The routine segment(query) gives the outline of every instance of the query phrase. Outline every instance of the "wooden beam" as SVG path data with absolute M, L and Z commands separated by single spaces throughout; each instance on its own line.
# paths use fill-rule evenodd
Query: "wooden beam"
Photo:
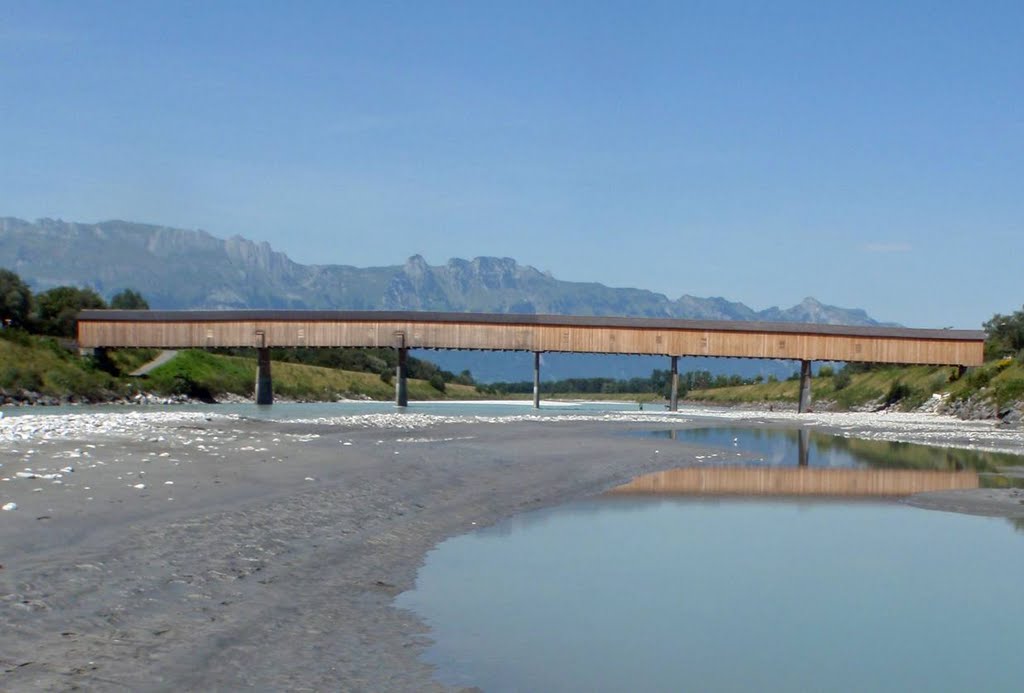
M 837 326 L 808 324 L 586 317 L 582 316 L 524 316 L 442 313 L 267 311 L 83 311 L 79 316 L 79 346 L 88 347 L 199 348 L 253 346 L 253 335 L 261 331 L 267 347 L 392 347 L 395 334 L 402 334 L 405 348 L 458 349 L 576 353 L 641 354 L 677 356 L 712 356 L 774 359 L 975 366 L 983 363 L 984 332 L 969 331 Z

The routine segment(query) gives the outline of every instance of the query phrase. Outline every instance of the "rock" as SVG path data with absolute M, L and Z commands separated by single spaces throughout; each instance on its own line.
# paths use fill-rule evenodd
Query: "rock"
M 996 419 L 998 412 L 997 407 L 989 398 L 989 394 L 981 391 L 967 399 L 947 403 L 941 411 L 965 420 Z
M 17 504 L 13 502 L 9 502 L 5 504 L 0 508 L 4 511 L 12 511 L 17 509 Z
M 1009 426 L 1016 426 L 1020 425 L 1024 415 L 1022 415 L 1022 403 L 1018 402 L 1013 405 L 1006 407 L 999 411 L 999 417 L 1002 424 Z

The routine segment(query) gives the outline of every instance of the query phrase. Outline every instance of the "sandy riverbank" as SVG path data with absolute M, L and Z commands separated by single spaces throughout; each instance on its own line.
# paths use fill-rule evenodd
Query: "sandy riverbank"
M 197 413 L 71 415 L 66 417 L 11 417 L 0 422 L 0 504 L 15 502 L 18 510 L 0 513 L 0 611 L 0 690 L 236 690 L 441 690 L 419 659 L 425 628 L 412 615 L 391 608 L 393 596 L 410 587 L 426 552 L 443 539 L 527 510 L 597 493 L 641 473 L 690 464 L 707 451 L 656 439 L 613 435 L 630 426 L 694 425 L 693 410 L 680 417 L 666 414 L 503 418 L 375 415 L 294 422 L 261 422 Z M 818 415 L 800 422 L 846 434 L 1024 452 L 1024 435 L 983 425 L 911 414 L 867 422 L 856 415 Z M 769 426 L 790 424 L 796 415 L 712 411 L 730 422 Z M 27 467 L 37 478 L 17 478 Z

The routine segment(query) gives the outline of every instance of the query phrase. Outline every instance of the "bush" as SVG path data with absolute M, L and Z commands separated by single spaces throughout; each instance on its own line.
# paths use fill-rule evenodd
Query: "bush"
M 997 381 L 995 388 L 995 398 L 997 403 L 1000 407 L 1017 401 L 1024 400 L 1024 379 L 1018 377 Z
M 435 389 L 443 393 L 446 389 L 446 385 L 443 377 L 440 372 L 436 372 L 431 375 L 428 382 Z
M 39 391 L 43 389 L 43 382 L 38 373 L 34 371 L 14 366 L 8 366 L 0 370 L 0 387 L 10 390 L 22 389 L 32 391 Z
M 833 367 L 827 365 L 823 366 L 819 369 L 818 376 L 823 378 L 832 377 L 835 372 Z
M 966 376 L 966 381 L 969 386 L 974 389 L 980 389 L 988 385 L 991 381 L 992 376 L 990 372 L 987 368 L 981 367 L 969 370 Z
M 893 382 L 885 399 L 884 406 L 891 406 L 902 400 L 906 399 L 912 395 L 912 391 L 909 385 L 898 380 Z
M 172 394 L 177 395 L 181 395 L 207 403 L 213 403 L 216 401 L 213 393 L 209 387 L 196 381 L 188 374 L 176 374 L 173 378 L 172 384 L 170 389 Z
M 31 346 L 32 342 L 32 337 L 27 331 L 19 327 L 6 327 L 0 329 L 0 338 L 17 345 L 24 346 Z
M 835 391 L 839 391 L 849 386 L 852 380 L 852 376 L 848 370 L 844 368 L 839 371 L 832 376 L 833 380 L 833 387 Z

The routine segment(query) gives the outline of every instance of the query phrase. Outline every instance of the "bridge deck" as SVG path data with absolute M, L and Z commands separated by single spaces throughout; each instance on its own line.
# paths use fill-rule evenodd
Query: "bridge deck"
M 701 321 L 639 318 L 418 312 L 253 310 L 249 311 L 134 311 L 88 310 L 79 314 L 79 342 L 82 347 L 147 347 L 167 349 L 195 347 L 379 347 L 702 356 L 974 366 L 983 363 L 983 331 L 943 330 L 730 321 Z

